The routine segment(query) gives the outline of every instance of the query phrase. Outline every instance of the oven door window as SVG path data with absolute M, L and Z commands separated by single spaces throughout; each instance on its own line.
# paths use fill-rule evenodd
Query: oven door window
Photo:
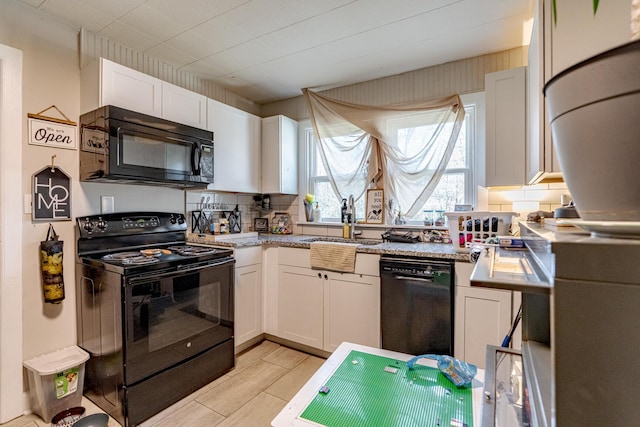
M 220 266 L 208 267 L 192 272 L 184 273 L 178 272 L 161 274 L 144 280 L 136 279 L 127 287 L 127 299 L 125 303 L 127 329 L 126 382 L 130 384 L 156 372 L 160 371 L 232 338 L 233 332 L 233 263 Z

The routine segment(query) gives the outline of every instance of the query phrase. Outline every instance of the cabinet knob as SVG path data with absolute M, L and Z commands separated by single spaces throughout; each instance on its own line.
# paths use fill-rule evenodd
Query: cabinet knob
M 328 278 L 328 277 L 325 273 L 324 278 L 326 281 Z
M 322 278 L 322 277 L 321 273 L 318 273 L 318 278 Z

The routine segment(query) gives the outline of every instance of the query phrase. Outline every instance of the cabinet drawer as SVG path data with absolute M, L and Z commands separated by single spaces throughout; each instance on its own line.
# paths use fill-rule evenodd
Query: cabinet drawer
M 281 247 L 279 250 L 279 264 L 306 268 L 310 268 L 310 250 L 308 249 Z M 363 275 L 379 277 L 379 255 L 358 253 L 356 256 L 355 268 L 354 273 Z
M 356 256 L 355 270 L 355 274 L 359 274 L 378 277 L 380 276 L 379 269 L 379 262 L 380 256 L 372 254 L 363 254 L 361 253 Z
M 261 246 L 257 246 L 253 247 L 241 248 L 235 250 L 236 267 L 241 267 L 249 265 L 260 264 L 261 262 L 262 250 Z
M 284 247 L 280 247 L 278 255 L 279 264 L 282 265 L 296 266 L 299 267 L 310 268 L 310 249 L 305 249 Z

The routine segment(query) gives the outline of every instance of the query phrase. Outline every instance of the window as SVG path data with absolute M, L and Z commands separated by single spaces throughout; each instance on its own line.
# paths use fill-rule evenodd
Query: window
M 453 153 L 445 171 L 436 189 L 420 211 L 413 218 L 405 218 L 409 224 L 422 224 L 425 216 L 424 211 L 438 210 L 453 211 L 455 204 L 474 204 L 476 181 L 474 176 L 477 146 L 483 139 L 478 137 L 482 130 L 478 123 L 479 109 L 483 107 L 474 96 L 470 98 L 462 96 L 466 114 Z M 339 222 L 341 215 L 341 201 L 336 198 L 317 151 L 315 135 L 308 121 L 304 130 L 304 138 L 306 142 L 308 187 L 307 192 L 314 194 L 322 211 L 323 221 Z M 408 116 L 396 123 L 390 123 L 389 126 L 395 126 L 398 137 L 399 145 L 402 149 L 412 150 L 412 139 L 424 140 L 420 136 L 425 130 L 425 126 Z M 364 216 L 365 196 L 356 203 L 357 218 L 361 220 Z M 387 224 L 393 219 L 386 219 Z
M 337 199 L 331 185 L 317 149 L 316 139 L 312 126 L 308 123 L 304 131 L 308 157 L 308 169 L 309 173 L 308 188 L 308 192 L 315 195 L 315 199 L 321 209 L 323 221 L 334 222 L 340 222 L 341 218 L 341 213 L 342 201 Z M 365 202 L 364 197 L 356 202 L 356 219 L 364 219 Z

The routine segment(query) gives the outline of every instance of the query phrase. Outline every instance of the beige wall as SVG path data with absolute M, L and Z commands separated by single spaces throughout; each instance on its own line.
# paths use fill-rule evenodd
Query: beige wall
M 184 212 L 184 196 L 182 191 L 155 187 L 97 184 L 80 184 L 78 180 L 78 151 L 58 149 L 29 145 L 27 141 L 27 113 L 36 113 L 54 104 L 73 121 L 78 121 L 79 109 L 80 83 L 78 60 L 78 35 L 76 31 L 64 25 L 43 17 L 33 9 L 12 0 L 0 2 L 0 43 L 23 51 L 23 141 L 14 141 L 22 146 L 23 159 L 22 176 L 16 178 L 15 185 L 21 185 L 23 194 L 31 194 L 31 178 L 33 173 L 50 164 L 52 155 L 56 155 L 55 164 L 72 177 L 72 219 L 83 215 L 99 213 L 100 195 L 114 195 L 117 211 L 152 209 Z M 30 214 L 24 214 L 19 218 L 11 218 L 10 221 L 21 221 L 23 227 L 22 242 L 15 242 L 16 250 L 23 250 L 23 356 L 25 360 L 63 347 L 76 344 L 75 281 L 75 221 L 53 222 L 54 227 L 64 242 L 64 275 L 66 298 L 61 304 L 54 305 L 43 302 L 39 269 L 38 250 L 39 242 L 46 237 L 48 223 L 33 223 Z M 45 113 L 55 117 L 55 109 Z

